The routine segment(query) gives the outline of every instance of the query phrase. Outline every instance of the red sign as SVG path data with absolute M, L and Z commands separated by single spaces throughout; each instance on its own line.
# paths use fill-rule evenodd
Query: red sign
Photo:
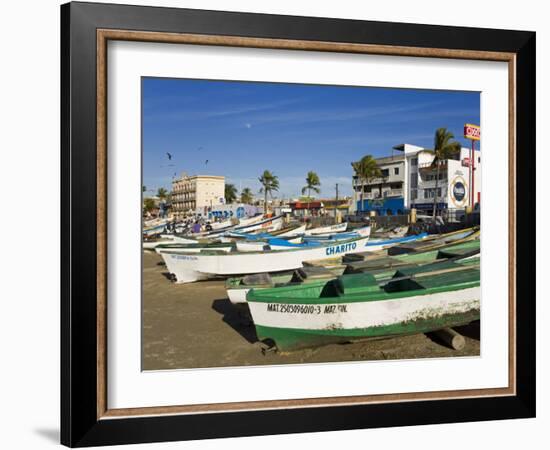
M 464 127 L 464 137 L 468 139 L 480 141 L 480 126 L 475 125 L 471 124 L 465 124 Z

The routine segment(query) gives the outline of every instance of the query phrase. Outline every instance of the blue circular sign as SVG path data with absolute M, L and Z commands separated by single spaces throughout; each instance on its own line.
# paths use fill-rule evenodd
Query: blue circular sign
M 466 189 L 464 184 L 461 182 L 456 182 L 453 187 L 453 195 L 456 200 L 460 202 L 464 199 L 466 193 Z

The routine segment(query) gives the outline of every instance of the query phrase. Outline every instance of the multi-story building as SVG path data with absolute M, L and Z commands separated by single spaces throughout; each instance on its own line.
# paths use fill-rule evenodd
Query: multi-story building
M 473 162 L 470 148 L 463 148 L 454 158 L 441 161 L 439 165 L 439 177 L 436 188 L 437 167 L 433 164 L 435 155 L 432 150 L 409 144 L 401 144 L 392 148 L 403 153 L 399 155 L 376 159 L 382 172 L 382 177 L 363 184 L 353 175 L 354 198 L 358 211 L 376 211 L 379 215 L 400 214 L 411 207 L 432 214 L 435 196 L 438 210 L 453 209 L 462 209 L 469 206 L 474 208 L 481 203 L 481 154 L 479 150 L 474 151 Z M 363 189 L 363 205 L 359 200 Z M 472 181 L 471 175 L 472 162 L 474 176 Z
M 353 199 L 357 211 L 361 212 L 375 210 L 379 215 L 394 214 L 402 214 L 405 207 L 404 203 L 405 163 L 405 158 L 401 153 L 387 157 L 377 158 L 376 161 L 381 173 L 381 177 L 369 180 L 361 180 L 357 175 L 353 174 L 352 184 L 354 195 Z
M 199 209 L 204 216 L 212 206 L 225 203 L 224 193 L 225 189 L 225 176 L 201 175 L 188 176 L 184 172 L 181 177 L 172 181 L 172 193 L 171 197 L 172 213 L 177 217 L 182 217 L 191 214 L 195 214 Z
M 473 158 L 471 149 L 462 147 L 459 153 L 453 158 L 440 161 L 439 168 L 439 178 L 436 184 L 437 168 L 433 163 L 435 157 L 433 151 L 408 144 L 401 144 L 393 148 L 404 152 L 405 160 L 405 175 L 408 182 L 404 198 L 404 202 L 407 208 L 414 208 L 425 211 L 429 214 L 433 213 L 434 197 L 438 210 L 453 209 L 463 209 L 467 207 L 474 208 L 481 203 L 481 153 L 478 149 L 474 151 Z M 472 165 L 474 177 L 471 177 Z

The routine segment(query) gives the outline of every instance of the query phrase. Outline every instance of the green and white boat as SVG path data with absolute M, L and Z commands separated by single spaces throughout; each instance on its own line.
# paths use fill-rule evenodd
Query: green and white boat
M 433 250 L 395 255 L 396 256 L 377 255 L 363 261 L 346 262 L 346 267 L 345 274 L 361 272 L 393 269 L 396 270 L 403 267 L 411 267 L 424 265 L 451 259 L 456 260 L 460 260 L 472 256 L 479 256 L 480 248 L 480 241 L 476 239 L 458 244 L 450 245 Z
M 447 261 L 424 266 L 398 270 L 391 279 L 381 282 L 371 273 L 343 275 L 333 280 L 261 290 L 253 289 L 248 292 L 247 300 L 259 341 L 271 340 L 279 350 L 284 351 L 333 343 L 341 343 L 357 340 L 430 332 L 442 328 L 463 325 L 480 318 L 480 282 L 479 259 L 469 259 L 465 262 Z
M 377 256 L 367 261 L 360 261 L 344 264 L 340 261 L 324 260 L 318 260 L 314 265 L 304 261 L 304 267 L 297 270 L 273 273 L 254 274 L 245 276 L 228 278 L 225 285 L 229 300 L 234 304 L 246 303 L 246 295 L 250 289 L 265 289 L 295 284 L 308 283 L 335 278 L 343 274 L 347 274 L 363 272 L 370 272 L 378 280 L 390 279 L 399 269 L 419 267 L 427 264 L 452 260 L 463 260 L 470 257 L 479 258 L 479 239 L 444 248 L 420 253 L 407 254 L 391 257 L 383 255 Z

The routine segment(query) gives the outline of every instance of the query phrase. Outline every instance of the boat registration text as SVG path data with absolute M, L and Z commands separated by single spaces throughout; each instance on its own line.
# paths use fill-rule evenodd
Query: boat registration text
M 347 313 L 347 305 L 343 304 L 321 305 L 311 305 L 289 304 L 268 303 L 267 306 L 267 311 L 271 312 L 293 314 L 311 314 L 315 315 L 322 314 L 326 314 Z

